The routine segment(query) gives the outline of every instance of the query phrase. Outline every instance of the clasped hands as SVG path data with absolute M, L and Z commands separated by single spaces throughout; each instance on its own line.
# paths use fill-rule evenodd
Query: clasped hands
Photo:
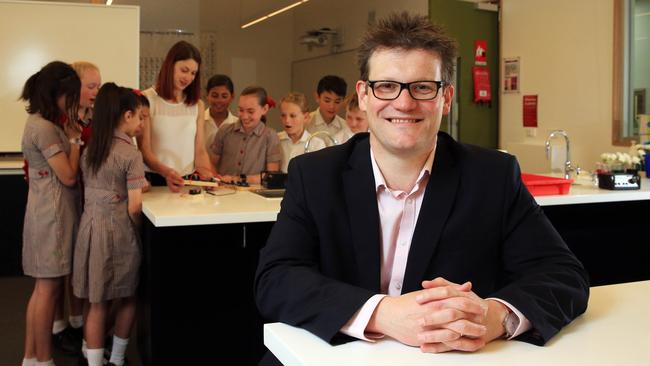
M 473 352 L 480 349 L 492 340 L 501 336 L 504 332 L 502 321 L 508 311 L 504 305 L 494 300 L 484 300 L 472 291 L 472 283 L 456 284 L 441 278 L 422 282 L 423 289 L 396 297 L 384 297 L 376 308 L 366 330 L 389 336 L 405 344 L 419 347 L 424 352 L 436 353 L 454 350 Z

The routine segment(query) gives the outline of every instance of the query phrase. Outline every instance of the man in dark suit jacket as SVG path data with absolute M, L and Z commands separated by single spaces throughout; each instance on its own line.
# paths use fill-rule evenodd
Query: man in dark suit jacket
M 424 17 L 413 17 L 403 13 L 381 21 L 366 36 L 360 48 L 361 79 L 356 86 L 361 109 L 367 112 L 371 134 L 356 134 L 348 143 L 295 158 L 290 162 L 288 185 L 276 223 L 261 255 L 255 283 L 258 307 L 265 318 L 301 327 L 332 343 L 349 336 L 370 340 L 387 335 L 409 345 L 418 346 L 425 352 L 476 351 L 492 340 L 505 336 L 541 345 L 586 309 L 589 288 L 585 270 L 565 244 L 522 183 L 516 158 L 500 152 L 461 144 L 439 130 L 442 115 L 447 114 L 454 92 L 451 81 L 456 44 Z

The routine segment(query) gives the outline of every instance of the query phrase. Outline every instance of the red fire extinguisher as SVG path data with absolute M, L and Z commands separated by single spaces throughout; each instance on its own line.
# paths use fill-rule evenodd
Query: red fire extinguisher
M 474 103 L 491 102 L 491 93 L 489 73 L 489 68 L 482 66 L 472 66 L 472 72 L 474 87 Z

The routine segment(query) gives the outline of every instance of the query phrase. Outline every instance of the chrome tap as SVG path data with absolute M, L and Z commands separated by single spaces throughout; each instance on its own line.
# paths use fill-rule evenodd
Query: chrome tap
M 333 145 L 337 145 L 340 143 L 333 137 L 332 137 L 330 133 L 324 130 L 314 132 L 308 139 L 304 145 L 305 153 L 309 152 L 309 148 L 311 140 L 315 137 L 320 135 L 324 135 L 325 136 L 331 141 Z
M 547 159 L 550 159 L 550 151 L 551 145 L 550 143 L 553 138 L 558 135 L 564 137 L 566 149 L 566 156 L 564 166 L 564 179 L 571 179 L 571 172 L 574 171 L 579 175 L 581 170 L 578 166 L 574 167 L 570 159 L 570 143 L 568 135 L 565 130 L 553 130 L 549 135 L 545 143 L 546 155 Z

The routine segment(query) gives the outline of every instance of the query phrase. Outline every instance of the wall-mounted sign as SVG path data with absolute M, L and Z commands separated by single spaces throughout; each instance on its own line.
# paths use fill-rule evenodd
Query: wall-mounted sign
M 504 76 L 504 82 L 502 87 L 503 93 L 520 93 L 520 57 L 514 58 L 504 58 L 503 62 L 504 68 L 503 74 Z
M 538 125 L 537 113 L 538 109 L 538 95 L 523 95 L 523 127 L 537 127 Z
M 487 41 L 485 40 L 475 40 L 475 65 L 482 66 L 488 65 L 487 64 Z

